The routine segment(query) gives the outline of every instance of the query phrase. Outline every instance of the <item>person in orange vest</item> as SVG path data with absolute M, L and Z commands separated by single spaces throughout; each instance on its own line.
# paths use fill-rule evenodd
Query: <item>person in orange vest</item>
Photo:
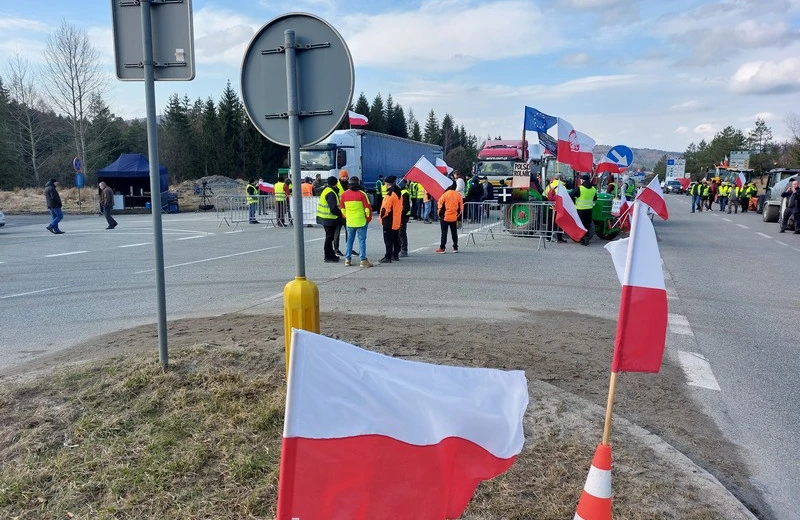
M 340 208 L 346 221 L 347 237 L 345 256 L 345 266 L 351 266 L 351 258 L 354 253 L 353 248 L 354 238 L 358 236 L 360 255 L 360 267 L 364 268 L 373 267 L 366 255 L 366 241 L 368 225 L 372 218 L 372 209 L 366 194 L 362 191 L 359 177 L 350 177 L 348 183 L 348 190 L 344 192 L 340 198 Z
M 400 248 L 399 231 L 401 225 L 403 209 L 400 190 L 395 184 L 396 176 L 387 176 L 384 181 L 387 190 L 386 195 L 383 199 L 380 211 L 380 217 L 382 225 L 385 250 L 385 256 L 379 260 L 379 263 L 392 263 L 394 255 L 399 255 Z
M 301 186 L 302 192 L 302 197 L 313 197 L 313 191 L 312 180 L 310 177 L 306 177 L 303 182 Z
M 441 233 L 440 247 L 435 252 L 444 255 L 447 238 L 448 228 L 450 231 L 453 243 L 453 252 L 458 254 L 458 238 L 457 223 L 461 217 L 463 212 L 463 198 L 456 190 L 456 184 L 454 181 L 438 201 L 438 215 L 440 219 Z

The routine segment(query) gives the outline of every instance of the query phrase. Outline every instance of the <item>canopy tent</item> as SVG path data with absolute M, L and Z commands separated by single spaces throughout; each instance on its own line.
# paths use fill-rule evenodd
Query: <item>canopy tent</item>
M 115 194 L 122 194 L 125 198 L 125 207 L 135 206 L 144 207 L 150 200 L 150 194 L 149 163 L 147 157 L 141 154 L 121 154 L 118 159 L 104 168 L 97 171 L 98 182 L 105 182 L 114 190 Z M 164 194 L 168 189 L 167 167 L 159 165 L 160 192 Z

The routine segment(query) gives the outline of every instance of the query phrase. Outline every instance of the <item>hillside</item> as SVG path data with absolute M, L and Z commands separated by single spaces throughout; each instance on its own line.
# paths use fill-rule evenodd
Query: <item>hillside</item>
M 665 155 L 671 158 L 677 158 L 682 156 L 682 152 L 675 152 L 646 148 L 632 148 L 634 155 L 634 162 L 631 170 L 635 171 L 640 168 L 646 171 L 652 171 L 659 160 Z M 597 162 L 613 147 L 608 145 L 596 145 L 594 149 L 594 155 Z

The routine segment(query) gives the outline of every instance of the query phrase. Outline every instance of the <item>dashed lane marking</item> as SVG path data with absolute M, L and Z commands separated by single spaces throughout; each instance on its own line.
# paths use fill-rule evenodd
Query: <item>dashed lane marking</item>
M 117 246 L 117 248 L 127 248 L 143 246 L 149 245 L 153 244 L 148 242 L 146 243 L 141 243 L 129 244 Z
M 711 213 L 710 212 L 711 216 L 716 217 L 720 216 L 714 213 Z
M 427 249 L 427 247 L 422 247 L 414 250 L 410 251 L 410 253 L 415 253 L 420 252 Z
M 223 259 L 267 251 L 283 247 L 284 246 L 273 246 L 271 247 L 248 251 L 204 259 L 172 265 L 163 267 L 165 270 L 180 267 L 202 263 Z M 154 271 L 154 269 L 145 270 L 136 272 L 135 274 L 142 274 Z
M 46 258 L 52 258 L 57 257 L 74 255 L 88 253 L 88 251 L 72 251 L 74 252 L 61 253 L 57 254 L 45 255 Z
M 735 224 L 739 227 L 745 229 L 750 229 L 749 227 L 741 224 Z
M 176 239 L 176 241 L 192 240 L 195 239 L 204 238 L 205 235 L 200 235 L 198 236 L 192 236 L 180 238 Z
M 241 233 L 244 231 L 240 229 L 239 230 L 227 231 L 223 233 L 225 234 L 230 234 Z
M 788 247 L 788 244 L 785 243 L 778 240 L 776 240 L 776 243 L 781 245 L 784 246 Z
M 69 286 L 56 286 L 58 287 L 53 287 L 32 291 L 21 293 L 12 294 L 10 295 L 0 296 L 0 300 L 8 299 L 18 297 L 36 294 L 47 292 L 60 289 Z
M 714 375 L 709 362 L 706 358 L 697 353 L 678 351 L 679 359 L 687 379 L 687 384 L 711 390 L 722 391 Z
M 694 336 L 693 332 L 686 316 L 675 314 L 668 314 L 668 324 L 670 332 L 681 335 Z
M 795 251 L 800 252 L 800 249 L 796 248 L 791 248 Z
M 756 232 L 756 234 L 765 238 L 771 239 L 774 237 L 771 237 L 771 236 L 761 232 Z
M 323 240 L 326 238 L 324 237 L 318 237 L 320 238 L 309 239 L 311 240 L 306 240 L 305 243 L 309 243 Z
M 732 222 L 732 220 L 728 218 L 723 217 L 723 220 L 728 222 Z

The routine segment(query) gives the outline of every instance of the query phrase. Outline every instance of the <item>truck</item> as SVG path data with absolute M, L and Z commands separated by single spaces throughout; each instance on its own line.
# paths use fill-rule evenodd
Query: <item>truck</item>
M 761 208 L 762 216 L 764 222 L 781 222 L 785 211 L 787 210 L 787 205 L 788 199 L 780 196 L 786 189 L 790 182 L 794 180 L 800 180 L 800 169 L 793 169 L 780 168 L 769 171 L 768 184 L 764 195 L 759 196 L 759 207 Z M 788 229 L 796 229 L 797 224 L 790 218 L 788 225 Z
M 501 179 L 509 183 L 512 177 L 515 162 L 528 162 L 528 154 L 527 141 L 519 140 L 486 140 L 479 151 L 473 173 L 479 176 L 485 176 L 494 185 L 499 186 Z
M 339 170 L 347 170 L 350 177 L 359 177 L 367 191 L 374 191 L 379 174 L 385 177 L 392 175 L 398 178 L 404 176 L 423 155 L 432 163 L 443 156 L 442 147 L 412 140 L 360 129 L 335 130 L 329 137 L 317 144 L 300 148 L 300 161 L 301 177 L 315 177 L 318 173 L 325 179 L 330 176 L 338 177 Z

